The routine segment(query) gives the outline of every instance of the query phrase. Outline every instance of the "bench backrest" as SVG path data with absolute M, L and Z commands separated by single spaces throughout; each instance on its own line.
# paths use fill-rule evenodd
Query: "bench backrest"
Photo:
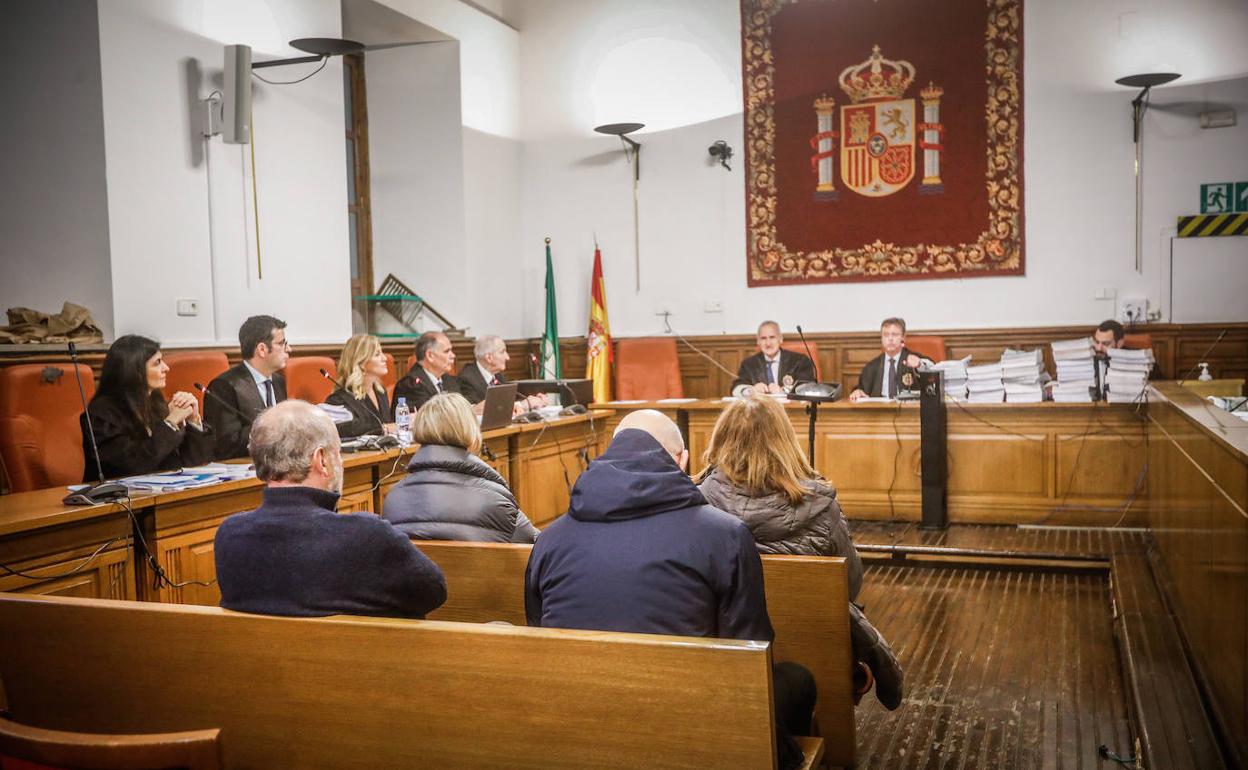
M 0 673 L 15 720 L 50 729 L 126 733 L 221 728 L 225 767 L 342 768 L 407 767 L 627 768 L 646 767 L 774 767 L 770 647 L 760 643 L 440 622 L 349 617 L 287 618 L 241 614 L 210 607 L 0 594 Z
M 830 765 L 852 766 L 856 744 L 851 674 L 852 658 L 848 620 L 848 582 L 844 558 L 766 555 L 762 557 L 768 610 L 776 636 L 773 648 L 774 660 L 800 662 L 814 674 L 819 694 L 816 715 Z M 437 541 L 412 541 L 443 570 L 448 584 L 448 602 L 428 616 L 432 619 L 474 622 L 501 620 L 520 625 L 527 623 L 524 608 L 524 576 L 531 545 Z

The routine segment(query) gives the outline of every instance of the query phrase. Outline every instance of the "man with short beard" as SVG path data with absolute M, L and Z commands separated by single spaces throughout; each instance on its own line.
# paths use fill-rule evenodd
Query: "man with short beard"
M 372 514 L 336 514 L 343 478 L 343 467 L 337 430 L 327 414 L 306 402 L 292 399 L 273 406 L 256 418 L 250 430 L 249 449 L 259 479 L 266 484 L 260 508 L 228 517 L 217 530 L 214 546 L 217 576 L 223 608 L 244 612 L 292 616 L 322 616 L 340 614 L 419 618 L 446 602 L 446 584 L 440 569 L 388 522 Z

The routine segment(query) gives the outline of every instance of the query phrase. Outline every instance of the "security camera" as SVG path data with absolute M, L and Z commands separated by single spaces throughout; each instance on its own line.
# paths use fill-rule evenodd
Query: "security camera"
M 723 140 L 718 140 L 708 148 L 708 153 L 712 159 L 712 162 L 717 161 L 726 169 L 732 170 L 728 162 L 733 156 L 733 149 Z

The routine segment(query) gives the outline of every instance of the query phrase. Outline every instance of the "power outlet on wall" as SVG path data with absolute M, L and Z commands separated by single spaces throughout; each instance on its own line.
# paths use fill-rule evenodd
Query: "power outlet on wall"
M 1125 324 L 1132 324 L 1145 322 L 1147 318 L 1148 303 L 1147 299 L 1124 299 L 1120 306 L 1120 320 Z
M 723 306 L 722 302 L 716 301 L 706 301 L 704 305 L 704 312 L 709 313 L 723 313 Z
M 199 303 L 197 299 L 178 299 L 176 304 L 178 316 L 197 316 L 199 312 Z

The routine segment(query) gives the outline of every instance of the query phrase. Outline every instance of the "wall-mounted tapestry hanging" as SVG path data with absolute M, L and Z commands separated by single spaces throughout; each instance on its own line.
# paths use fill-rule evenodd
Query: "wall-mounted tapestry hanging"
M 808 283 L 1016 275 L 1024 272 L 1023 215 L 1023 101 L 1022 0 L 742 0 L 748 280 L 750 286 Z

